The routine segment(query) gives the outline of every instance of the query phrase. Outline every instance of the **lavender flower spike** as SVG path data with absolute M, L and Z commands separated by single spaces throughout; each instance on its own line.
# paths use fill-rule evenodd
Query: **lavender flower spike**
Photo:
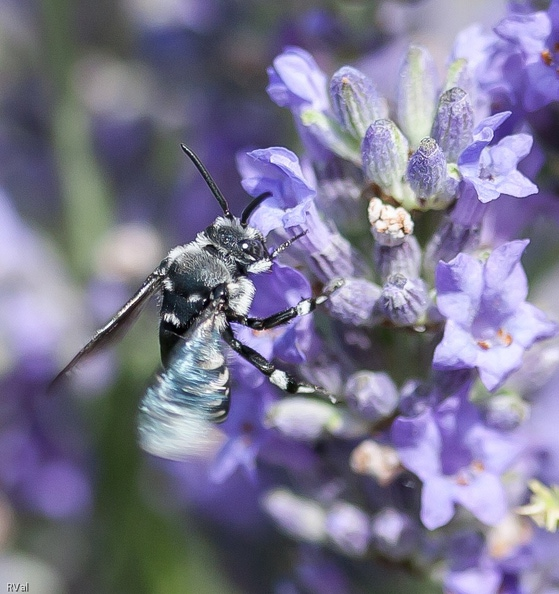
M 554 336 L 558 330 L 557 324 L 551 321 L 538 309 L 526 302 L 528 287 L 526 276 L 519 260 L 529 240 L 519 240 L 507 243 L 494 250 L 485 263 L 469 255 L 460 252 L 450 263 L 440 262 L 436 270 L 437 306 L 442 315 L 447 318 L 443 339 L 435 350 L 433 364 L 436 369 L 454 369 L 477 368 L 482 382 L 488 390 L 496 390 L 512 372 L 520 367 L 524 351 L 536 341 Z

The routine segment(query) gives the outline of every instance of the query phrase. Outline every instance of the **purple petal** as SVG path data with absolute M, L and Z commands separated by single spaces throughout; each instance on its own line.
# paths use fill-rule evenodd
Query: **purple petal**
M 511 111 L 506 111 L 495 114 L 484 119 L 476 126 L 473 132 L 474 141 L 462 153 L 458 161 L 462 172 L 462 166 L 475 164 L 476 168 L 481 152 L 493 139 L 495 130 L 511 115 Z
M 498 592 L 503 580 L 502 572 L 493 565 L 483 564 L 481 564 L 461 569 L 452 570 L 444 579 L 445 592 L 450 592 L 454 594 L 495 594 Z
M 506 149 L 516 156 L 516 161 L 514 165 L 529 154 L 533 145 L 533 139 L 530 134 L 521 133 L 510 135 L 505 137 L 497 144 L 495 148 Z
M 559 79 L 554 67 L 549 67 L 542 62 L 536 62 L 527 66 L 526 70 L 527 78 L 524 89 L 523 103 L 525 108 L 529 111 L 534 111 L 550 103 L 559 99 Z
M 433 367 L 436 369 L 445 369 L 450 370 L 455 369 L 474 368 L 478 361 L 478 353 L 480 349 L 476 344 L 470 332 L 466 330 L 449 318 L 446 323 L 443 338 L 435 350 L 433 358 Z
M 497 199 L 502 193 L 497 189 L 492 181 L 488 181 L 475 177 L 473 177 L 468 179 L 474 186 L 480 202 L 484 204 L 491 202 Z
M 441 441 L 439 432 L 430 409 L 413 418 L 397 417 L 392 426 L 391 437 L 403 465 L 414 472 L 418 477 L 423 480 L 441 473 L 440 457 Z
M 302 273 L 295 269 L 275 261 L 269 273 L 250 276 L 256 288 L 254 301 L 250 311 L 251 316 L 265 317 L 297 304 L 301 299 L 310 297 L 312 291 L 308 280 Z
M 512 113 L 511 111 L 503 111 L 487 117 L 480 121 L 474 130 L 474 139 L 478 139 L 483 140 L 488 138 L 491 140 L 494 136 L 489 132 L 493 132 L 496 130 L 509 118 Z
M 420 514 L 421 520 L 425 527 L 431 530 L 438 528 L 448 523 L 454 515 L 455 511 L 452 493 L 453 488 L 452 484 L 447 478 L 441 477 L 433 477 L 423 483 L 421 498 L 421 510 Z
M 481 472 L 466 485 L 455 485 L 454 490 L 454 499 L 478 518 L 482 522 L 489 525 L 495 525 L 504 518 L 508 510 L 507 502 L 504 488 L 499 477 L 487 472 Z
M 500 475 L 507 470 L 523 448 L 517 434 L 499 431 L 486 426 L 478 422 L 471 427 L 465 436 L 464 442 L 470 451 L 473 459 L 481 462 L 486 471 L 496 475 Z
M 478 356 L 476 364 L 482 382 L 489 391 L 493 391 L 501 385 L 510 374 L 521 366 L 524 349 L 521 345 L 513 343 L 508 346 L 493 346 L 486 350 L 478 347 Z
M 318 66 L 310 53 L 298 47 L 289 47 L 273 61 L 273 68 L 268 69 L 270 81 L 267 91 L 274 102 L 283 107 L 296 108 L 303 104 L 317 110 L 322 111 L 329 108 L 329 100 L 327 90 L 327 77 Z
M 482 302 L 482 307 L 486 310 L 493 310 L 507 316 L 514 312 L 519 305 L 525 301 L 528 294 L 528 284 L 525 272 L 520 264 L 520 260 L 529 240 L 516 240 L 504 244 L 493 250 L 486 262 L 483 272 L 484 288 Z
M 209 477 L 215 483 L 220 484 L 224 482 L 230 477 L 241 467 L 245 469 L 250 479 L 256 482 L 256 457 L 258 453 L 259 445 L 245 436 L 242 435 L 235 438 L 229 439 L 218 453 L 213 461 L 209 470 Z
M 471 324 L 479 306 L 482 290 L 483 266 L 480 261 L 466 254 L 461 253 L 448 263 L 440 262 L 436 268 L 435 279 L 435 284 L 437 291 L 437 306 L 442 315 L 466 327 Z
M 515 314 L 508 319 L 506 323 L 506 329 L 512 336 L 514 341 L 521 345 L 525 349 L 529 348 L 535 341 L 552 337 L 556 335 L 559 329 L 558 324 L 551 320 L 539 309 L 529 303 L 521 303 Z
M 273 229 L 283 226 L 287 209 L 292 225 L 302 225 L 305 221 L 307 212 L 316 193 L 314 188 L 305 180 L 298 158 L 294 153 L 282 147 L 273 147 L 266 149 L 261 149 L 237 156 L 238 168 L 243 178 L 242 185 L 249 194 L 256 196 L 264 192 L 271 192 L 271 196 L 253 213 L 251 221 L 265 236 Z
M 515 170 L 507 173 L 505 177 L 496 184 L 497 191 L 501 194 L 507 194 L 519 198 L 523 198 L 538 193 L 538 186 L 521 173 Z
M 538 55 L 545 48 L 544 43 L 551 33 L 551 23 L 549 17 L 544 11 L 531 14 L 519 15 L 513 15 L 501 21 L 495 28 L 495 32 L 504 39 L 515 43 L 519 45 L 523 53 L 528 57 L 533 57 Z

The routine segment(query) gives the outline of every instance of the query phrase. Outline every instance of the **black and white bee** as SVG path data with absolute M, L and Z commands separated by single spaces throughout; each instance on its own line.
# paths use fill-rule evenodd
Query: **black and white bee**
M 269 252 L 263 235 L 248 223 L 249 216 L 271 193 L 265 193 L 253 199 L 243 211 L 239 218 L 231 214 L 226 200 L 206 168 L 191 149 L 181 144 L 183 150 L 198 169 L 224 213 L 190 243 L 173 248 L 132 297 L 92 338 L 55 378 L 55 383 L 85 357 L 114 338 L 118 331 L 132 322 L 150 297 L 157 292 L 161 293 L 159 337 L 163 369 L 140 403 L 139 436 L 141 448 L 163 458 L 180 459 L 203 448 L 212 424 L 226 420 L 230 404 L 230 376 L 223 342 L 268 377 L 270 382 L 288 393 L 326 395 L 321 387 L 297 380 L 236 338 L 231 327 L 231 321 L 258 330 L 270 329 L 286 323 L 299 316 L 309 314 L 343 284 L 341 280 L 333 282 L 318 297 L 303 299 L 296 305 L 265 318 L 248 317 L 256 289 L 248 275 L 269 271 L 275 258 L 303 234 L 295 236 Z

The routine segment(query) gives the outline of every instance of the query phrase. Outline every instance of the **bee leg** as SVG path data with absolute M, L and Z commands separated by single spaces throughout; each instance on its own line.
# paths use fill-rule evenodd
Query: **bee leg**
M 329 298 L 331 294 L 342 286 L 344 281 L 339 279 L 326 286 L 322 294 L 314 298 L 309 298 L 301 300 L 298 304 L 294 306 L 265 318 L 238 317 L 230 316 L 231 321 L 237 322 L 256 330 L 263 330 L 270 329 L 285 324 L 299 316 L 306 315 L 315 310 L 317 306 L 323 303 Z
M 235 337 L 231 327 L 227 325 L 222 335 L 223 338 L 230 347 L 261 372 L 269 378 L 270 382 L 288 393 L 297 394 L 318 394 L 328 396 L 328 393 L 321 387 L 296 380 L 293 376 L 282 370 L 276 368 L 273 364 L 252 348 L 244 344 Z

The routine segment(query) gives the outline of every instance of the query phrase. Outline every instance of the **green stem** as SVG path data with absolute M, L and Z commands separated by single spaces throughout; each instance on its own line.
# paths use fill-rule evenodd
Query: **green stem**
M 91 269 L 91 250 L 100 236 L 109 228 L 112 217 L 112 208 L 109 188 L 96 160 L 91 144 L 89 115 L 77 97 L 72 82 L 77 53 L 71 29 L 71 3 L 66 0 L 45 0 L 43 4 L 45 47 L 45 64 L 48 69 L 52 83 L 52 143 L 58 168 L 64 213 L 64 239 L 73 269 L 79 277 L 86 278 Z

